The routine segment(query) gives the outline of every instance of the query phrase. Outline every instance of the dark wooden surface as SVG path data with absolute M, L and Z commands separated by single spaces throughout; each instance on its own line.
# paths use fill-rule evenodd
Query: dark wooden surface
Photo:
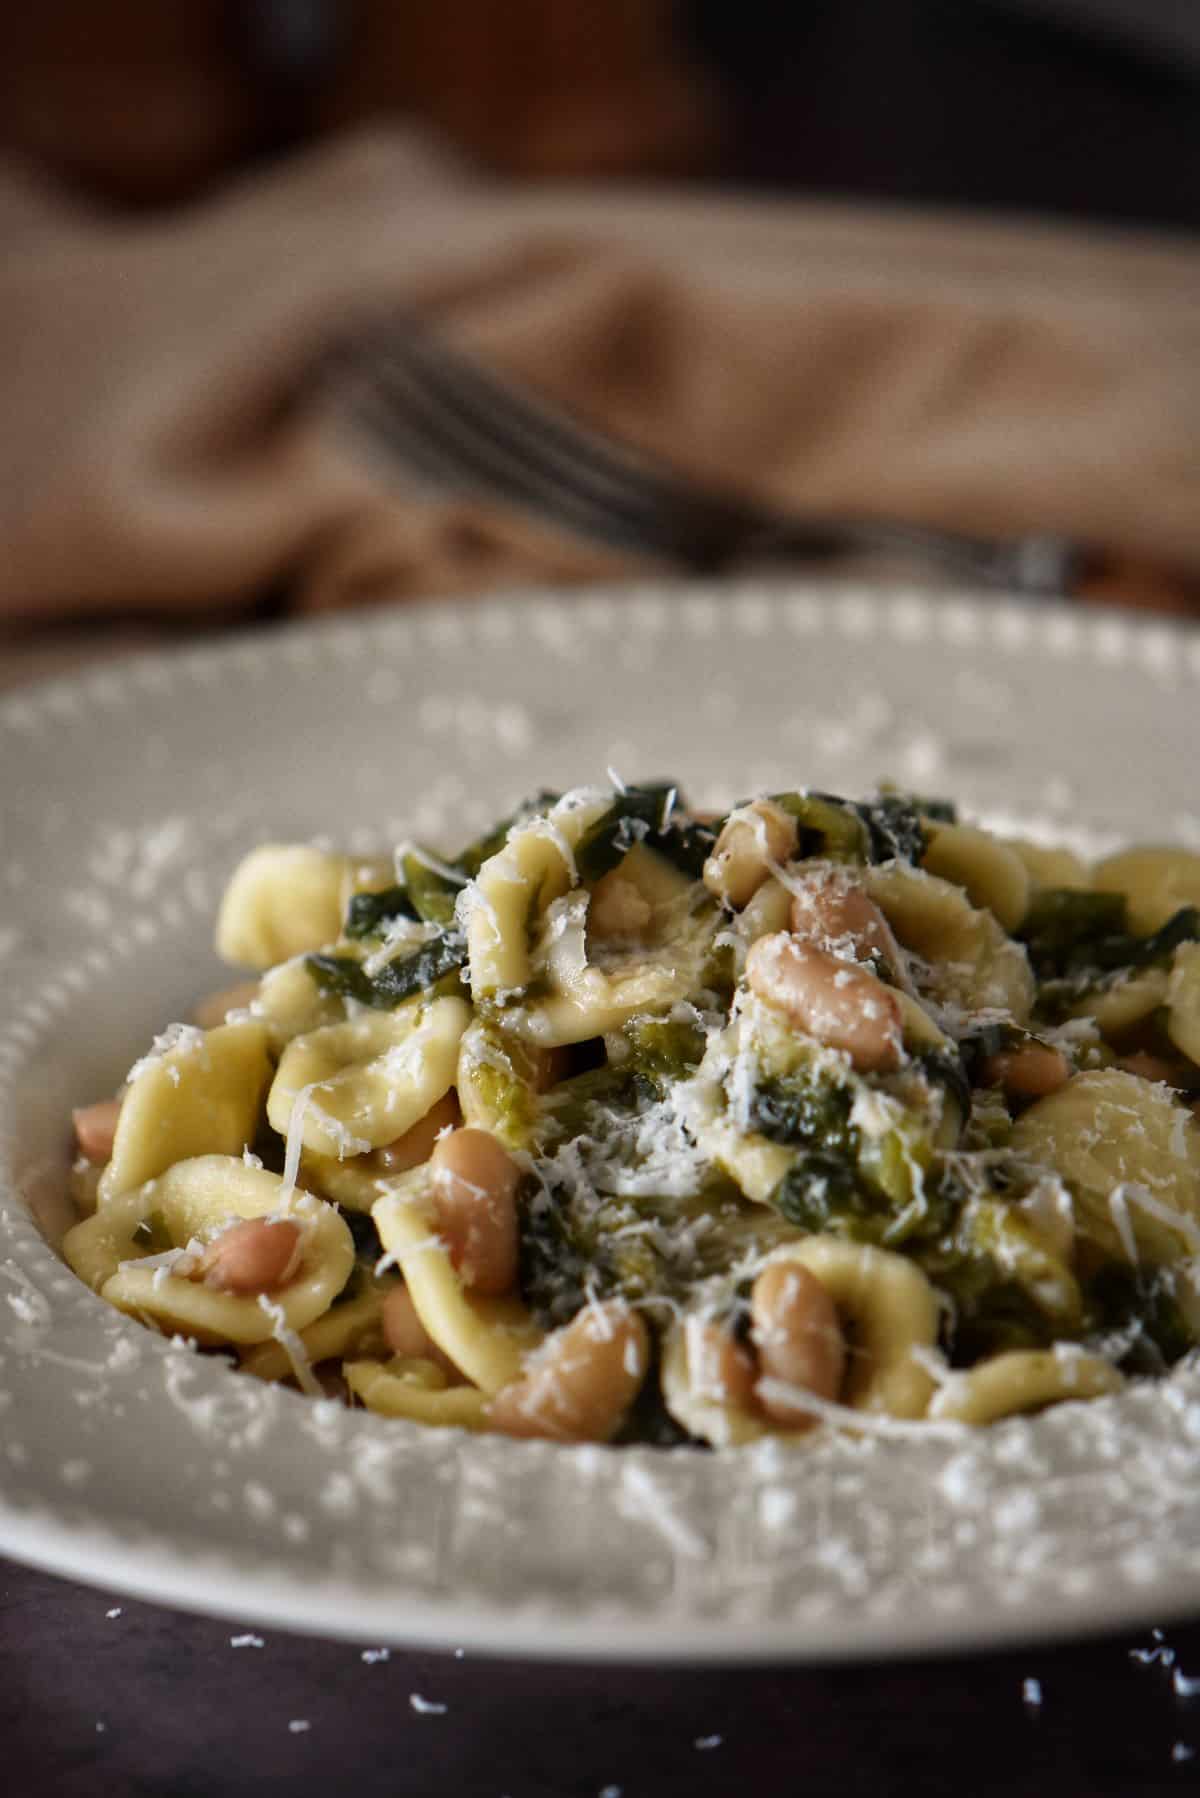
M 364 1659 L 376 1644 L 336 1643 L 169 1611 L 0 1562 L 0 1790 L 65 1798 L 237 1798 L 244 1794 L 317 1792 L 366 1798 L 711 1798 L 869 1793 L 979 1798 L 979 1794 L 1052 1792 L 1055 1798 L 1145 1798 L 1200 1789 L 1200 1699 L 1176 1692 L 1173 1673 L 1200 1676 L 1200 1624 L 1168 1629 L 1158 1644 L 1149 1630 L 1078 1644 L 945 1659 L 821 1668 L 694 1668 L 558 1665 L 419 1652 Z M 1040 1682 L 1042 1704 L 1026 1702 L 1027 1680 Z M 234 1648 L 230 1639 L 248 1632 L 263 1641 Z M 412 1694 L 445 1710 L 416 1709 Z

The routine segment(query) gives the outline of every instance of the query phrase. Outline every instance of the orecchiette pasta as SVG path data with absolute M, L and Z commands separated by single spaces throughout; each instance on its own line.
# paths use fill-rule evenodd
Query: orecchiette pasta
M 541 794 L 451 857 L 410 843 L 365 861 L 302 845 L 255 850 L 233 875 L 217 925 L 221 952 L 260 978 L 200 1004 L 209 1028 L 172 1025 L 112 1097 L 79 1107 L 72 1189 L 83 1217 L 62 1244 L 69 1264 L 103 1299 L 152 1328 L 234 1356 L 242 1373 L 341 1398 L 398 1423 L 577 1441 L 736 1446 L 769 1436 L 802 1446 L 830 1427 L 860 1432 L 973 1424 L 1118 1392 L 1129 1380 L 1167 1372 L 1200 1337 L 1200 857 L 1165 849 L 1131 850 L 1089 869 L 1074 852 L 995 837 L 942 802 L 884 792 L 861 802 L 801 790 L 755 795 L 721 818 L 696 812 L 670 783 Z
M 364 862 L 304 845 L 266 845 L 250 854 L 238 869 L 225 894 L 217 921 L 217 952 L 233 964 L 264 970 L 292 957 L 319 948 L 337 936 L 348 899 L 354 892 L 385 884 L 387 864 Z
M 74 1270 L 116 1308 L 154 1320 L 160 1327 L 210 1344 L 262 1342 L 283 1328 L 294 1333 L 303 1330 L 329 1309 L 349 1278 L 355 1258 L 351 1233 L 336 1208 L 302 1193 L 285 1194 L 280 1176 L 227 1156 L 209 1155 L 181 1161 L 134 1191 L 118 1193 L 65 1236 L 63 1251 Z M 266 1286 L 256 1294 L 221 1290 L 203 1276 L 204 1251 L 228 1228 L 251 1219 L 276 1218 L 299 1229 L 297 1263 L 284 1284 Z
M 903 946 L 916 952 L 935 971 L 936 995 L 970 1010 L 1004 1009 L 1018 1025 L 1028 1020 L 1034 997 L 1034 983 L 1023 948 L 1009 937 L 993 913 L 973 906 L 963 888 L 914 866 L 895 863 L 868 871 L 864 882 L 867 893 L 881 908 Z
M 468 1289 L 453 1266 L 448 1249 L 439 1235 L 425 1180 L 419 1175 L 404 1181 L 404 1190 L 390 1193 L 379 1201 L 373 1214 L 382 1244 L 395 1256 L 423 1326 L 450 1359 L 484 1394 L 494 1394 L 519 1377 L 523 1359 L 542 1339 L 536 1323 L 517 1297 L 480 1296 Z
M 1035 1411 L 1067 1399 L 1089 1399 L 1119 1391 L 1124 1383 L 1121 1373 L 1109 1362 L 1097 1355 L 1052 1350 L 1015 1350 L 994 1357 L 969 1371 L 950 1375 L 929 1405 L 929 1415 L 936 1420 L 978 1425 L 989 1424 L 1007 1416 Z
M 1092 872 L 1093 885 L 1099 890 L 1114 892 L 1125 897 L 1130 927 L 1140 934 L 1151 933 L 1165 923 L 1183 907 L 1200 904 L 1200 855 L 1172 847 L 1143 847 L 1124 851 L 1100 861 Z
M 647 931 L 636 944 L 606 950 L 601 961 L 594 955 L 586 893 L 571 898 L 549 926 L 541 985 L 546 993 L 513 1010 L 508 1026 L 516 1037 L 544 1047 L 570 1046 L 618 1031 L 634 1017 L 666 1010 L 685 999 L 702 983 L 704 966 L 711 954 L 716 921 L 710 911 L 696 918 L 682 916 L 668 943 L 658 943 L 651 913 Z
M 304 957 L 300 956 L 281 963 L 267 972 L 259 984 L 258 994 L 252 1006 L 254 1016 L 264 1024 L 272 1053 L 277 1057 L 294 1038 L 345 1020 L 345 1004 L 338 997 L 324 993 L 315 985 Z
M 1132 1257 L 1167 1263 L 1200 1251 L 1200 1134 L 1192 1114 L 1166 1088 L 1118 1069 L 1080 1073 L 1058 1092 L 1032 1106 L 1015 1124 L 1012 1141 L 1017 1152 L 1056 1168 L 1072 1192 L 1077 1232 L 1113 1257 L 1135 1249 Z
M 1034 886 L 1054 890 L 1085 889 L 1091 885 L 1090 872 L 1081 858 L 1067 848 L 1049 847 L 1022 839 L 1000 839 L 1008 849 L 1021 860 Z
M 704 1377 L 705 1346 L 702 1332 L 707 1320 L 697 1317 L 676 1321 L 669 1327 L 662 1351 L 661 1380 L 664 1403 L 671 1416 L 691 1437 L 719 1448 L 744 1445 L 772 1432 L 772 1426 L 762 1412 L 718 1389 Z
M 347 1213 L 368 1214 L 381 1195 L 388 1177 L 375 1152 L 369 1149 L 340 1158 L 301 1148 L 298 1166 L 298 1177 L 306 1189 L 335 1202 Z
M 788 928 L 794 896 L 780 880 L 771 876 L 760 886 L 742 910 L 739 920 L 739 934 L 747 948 L 758 938 Z
M 1120 1042 L 1153 1014 L 1167 1000 L 1168 974 L 1164 968 L 1154 967 L 1138 973 L 1130 973 L 1093 991 L 1080 993 L 1069 1007 L 1069 1015 L 1092 1020 L 1103 1035 L 1115 1042 Z
M 293 1040 L 284 1051 L 267 1098 L 267 1120 L 285 1138 L 292 1127 L 294 1114 L 300 1142 L 316 1154 L 342 1158 L 386 1145 L 407 1132 L 454 1083 L 460 1040 L 470 1018 L 470 1009 L 462 999 L 448 997 L 413 1003 L 390 1013 L 370 1014 L 327 1026 Z
M 1024 861 L 1014 850 L 985 831 L 967 825 L 933 825 L 922 865 L 929 873 L 962 887 L 973 905 L 990 911 L 1008 933 L 1017 930 L 1025 915 L 1029 901 L 1030 876 Z
M 904 1418 L 919 1418 L 926 1411 L 934 1383 L 924 1359 L 937 1343 L 938 1305 L 931 1283 L 911 1260 L 869 1244 L 815 1235 L 774 1249 L 769 1261 L 795 1263 L 808 1269 L 829 1292 L 850 1330 L 855 1351 L 847 1370 L 845 1402 L 849 1407 Z
M 580 804 L 555 804 L 546 815 L 514 828 L 503 847 L 484 862 L 470 888 L 466 930 L 472 994 L 478 999 L 523 990 L 531 973 L 529 926 L 572 887 L 575 870 L 573 851 L 589 824 L 606 805 L 605 797 L 580 796 Z
M 111 1156 L 99 1185 L 103 1199 L 120 1194 L 169 1169 L 175 1163 L 204 1153 L 237 1154 L 255 1137 L 270 1069 L 264 1026 L 253 1019 L 202 1032 L 184 1027 L 175 1040 L 136 1065 L 122 1101 Z
M 388 1287 L 380 1280 L 358 1296 L 337 1301 L 313 1323 L 298 1333 L 303 1354 L 311 1364 L 348 1361 L 359 1355 L 384 1352 L 384 1337 L 382 1323 L 383 1301 Z M 266 1381 L 281 1381 L 294 1377 L 295 1368 L 286 1348 L 277 1338 L 245 1350 L 239 1363 L 243 1369 Z
M 1200 944 L 1182 944 L 1175 952 L 1171 971 L 1164 995 L 1167 1011 L 1166 1032 L 1173 1044 L 1193 1065 L 1200 1065 Z
M 425 1425 L 480 1430 L 486 1428 L 487 1399 L 482 1391 L 469 1385 L 453 1386 L 426 1382 L 430 1373 L 437 1374 L 431 1363 L 412 1362 L 396 1364 L 395 1360 L 384 1364 L 374 1360 L 352 1360 L 345 1365 L 346 1380 L 351 1391 L 366 1408 L 386 1416 L 405 1419 Z

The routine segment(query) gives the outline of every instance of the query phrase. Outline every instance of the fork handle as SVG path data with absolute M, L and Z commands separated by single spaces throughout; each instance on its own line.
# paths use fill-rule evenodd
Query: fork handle
M 1081 545 L 1056 534 L 1032 534 L 1005 540 L 986 540 L 933 528 L 881 519 L 826 519 L 779 515 L 759 519 L 737 546 L 737 557 L 789 558 L 797 555 L 821 560 L 863 551 L 902 554 L 939 567 L 960 578 L 1032 596 L 1064 595 L 1074 590 L 1087 572 L 1090 559 Z

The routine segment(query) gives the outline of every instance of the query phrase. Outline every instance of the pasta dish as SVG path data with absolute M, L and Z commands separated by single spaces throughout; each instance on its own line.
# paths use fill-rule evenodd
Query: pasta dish
M 378 860 L 301 845 L 259 847 L 235 870 L 217 919 L 218 952 L 253 978 L 205 1000 L 133 1066 L 119 1094 L 78 1110 L 73 1194 L 82 1216 L 62 1244 L 69 1266 L 109 1303 L 154 1329 L 234 1359 L 243 1373 L 415 1422 L 571 1442 L 736 1445 L 769 1435 L 986 1423 L 1164 1374 L 1200 1339 L 1200 858 L 1178 849 L 1133 848 L 1089 866 L 1068 850 L 999 837 L 960 819 L 951 803 L 884 791 L 862 802 L 803 790 L 758 796 L 721 817 L 693 811 L 673 785 L 612 783 L 538 796 L 452 857 L 407 842 Z

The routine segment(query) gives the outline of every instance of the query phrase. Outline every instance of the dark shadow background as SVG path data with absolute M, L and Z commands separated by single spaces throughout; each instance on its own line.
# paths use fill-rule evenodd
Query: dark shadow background
M 686 11 L 693 39 L 723 76 L 735 116 L 728 149 L 730 171 L 750 181 L 865 196 L 1197 227 L 1200 222 L 1200 7 L 1189 0 L 970 0 L 743 0 L 695 0 Z
M 421 121 L 487 167 L 541 179 L 602 174 L 743 183 L 800 193 L 991 208 L 1195 229 L 1200 222 L 1200 7 L 1195 0 L 602 0 L 185 0 L 44 0 L 0 9 L 0 143 L 90 193 L 118 203 L 152 206 L 190 197 L 238 169 L 355 122 L 386 115 Z

